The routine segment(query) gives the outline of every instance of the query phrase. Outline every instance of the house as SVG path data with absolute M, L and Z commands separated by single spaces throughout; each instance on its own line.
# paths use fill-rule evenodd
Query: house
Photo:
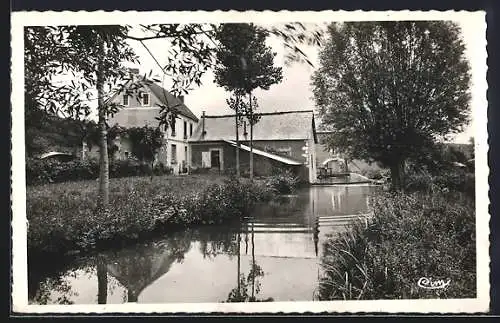
M 160 150 L 156 159 L 156 163 L 162 163 L 166 166 L 172 167 L 174 174 L 187 173 L 188 169 L 189 151 L 188 139 L 192 136 L 199 120 L 185 104 L 183 96 L 176 97 L 159 85 L 155 83 L 145 84 L 139 92 L 139 96 L 130 96 L 125 93 L 119 94 L 111 101 L 123 106 L 109 121 L 110 126 L 117 125 L 125 128 L 149 126 L 157 127 L 160 122 L 156 119 L 159 115 L 161 105 L 167 106 L 175 108 L 178 112 L 177 116 L 169 127 L 164 129 L 164 145 Z M 118 139 L 118 149 L 115 158 L 123 159 L 131 157 L 131 145 L 125 136 Z M 133 70 L 132 73 L 137 73 L 139 70 Z
M 315 145 L 317 141 L 314 117 L 312 109 L 304 111 L 290 111 L 267 113 L 259 113 L 261 119 L 253 128 L 253 138 L 254 172 L 255 176 L 268 176 L 276 169 L 288 169 L 294 172 L 303 180 L 309 182 L 314 182 L 316 178 L 316 160 Z M 191 154 L 190 161 L 193 169 L 209 169 L 224 173 L 234 171 L 236 166 L 235 115 L 206 115 L 204 111 L 201 119 L 193 135 L 189 141 Z M 241 174 L 249 173 L 250 129 L 247 121 L 243 121 L 239 126 L 240 154 L 239 152 Z

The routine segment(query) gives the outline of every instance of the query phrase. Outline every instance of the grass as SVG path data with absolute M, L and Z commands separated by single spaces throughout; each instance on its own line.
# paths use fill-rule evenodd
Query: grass
M 27 187 L 27 217 L 29 222 L 28 237 L 28 247 L 30 254 L 36 255 L 45 254 L 59 255 L 71 252 L 78 252 L 115 246 L 121 243 L 137 241 L 149 237 L 154 233 L 159 233 L 194 225 L 216 224 L 240 219 L 245 213 L 249 212 L 255 203 L 272 197 L 273 193 L 262 181 L 251 183 L 245 180 L 237 181 L 225 177 L 205 175 L 194 175 L 190 176 L 173 176 L 141 177 L 110 179 L 110 207 L 108 212 L 99 212 L 97 208 L 98 184 L 95 180 L 42 185 Z
M 410 193 L 380 193 L 372 199 L 373 218 L 367 223 L 356 223 L 347 231 L 326 241 L 324 245 L 324 255 L 321 260 L 324 274 L 320 280 L 317 298 L 321 300 L 394 299 L 439 298 L 474 298 L 476 294 L 476 285 L 475 208 L 473 195 L 469 188 L 462 191 L 444 189 L 440 190 L 435 185 L 433 190 L 417 190 Z M 450 280 L 449 286 L 442 289 L 425 289 L 418 286 L 417 281 L 423 277 L 435 280 Z

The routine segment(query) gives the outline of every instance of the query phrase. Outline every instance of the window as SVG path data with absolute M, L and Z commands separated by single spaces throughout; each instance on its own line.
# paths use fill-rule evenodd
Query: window
M 184 149 L 185 157 L 186 162 L 188 159 L 188 148 L 186 145 Z
M 176 120 L 175 116 L 172 115 L 170 118 L 171 135 L 173 137 L 177 136 L 176 135 Z
M 127 160 L 129 157 L 129 152 L 128 151 L 124 151 L 124 155 Z
M 184 139 L 187 139 L 187 123 L 188 122 L 184 121 L 183 136 Z
M 141 97 L 142 101 L 142 105 L 144 106 L 148 106 L 150 103 L 150 98 L 149 93 L 142 93 Z
M 173 144 L 171 146 L 171 164 L 177 164 L 177 155 L 176 146 L 177 145 Z
M 123 95 L 123 99 L 122 103 L 124 106 L 128 106 L 129 104 L 129 96 L 126 94 Z
M 193 130 L 193 125 L 194 124 L 190 123 L 190 138 L 192 136 Z
M 291 147 L 281 147 L 277 149 L 277 153 L 283 156 L 287 156 L 291 157 L 292 154 Z

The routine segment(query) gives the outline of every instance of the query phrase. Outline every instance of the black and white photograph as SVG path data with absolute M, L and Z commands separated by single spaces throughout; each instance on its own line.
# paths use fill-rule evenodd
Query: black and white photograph
M 363 12 L 330 11 L 106 12 L 31 12 L 13 12 L 11 17 L 12 79 L 12 308 L 18 313 L 281 313 L 364 312 L 469 313 L 488 312 L 490 299 L 487 98 L 486 12 L 447 11 Z

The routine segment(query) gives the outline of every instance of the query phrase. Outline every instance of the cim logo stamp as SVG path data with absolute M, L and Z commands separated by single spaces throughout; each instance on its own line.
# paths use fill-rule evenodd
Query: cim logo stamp
M 426 289 L 443 289 L 445 288 L 450 284 L 451 280 L 449 279 L 445 281 L 444 279 L 434 280 L 432 278 L 422 277 L 418 280 L 417 285 L 420 287 Z

